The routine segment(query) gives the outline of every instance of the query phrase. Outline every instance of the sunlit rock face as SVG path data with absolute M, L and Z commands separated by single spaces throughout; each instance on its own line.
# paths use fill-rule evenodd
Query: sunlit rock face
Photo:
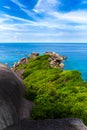
M 20 109 L 22 97 L 23 89 L 24 91 L 24 86 L 22 82 L 7 66 L 0 64 L 0 130 L 2 130 L 8 126 L 13 125 L 11 124 L 18 123 L 19 121 Z

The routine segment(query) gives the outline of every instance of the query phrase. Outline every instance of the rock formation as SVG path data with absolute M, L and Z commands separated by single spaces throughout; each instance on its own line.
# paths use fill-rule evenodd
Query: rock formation
M 32 55 L 29 56 L 29 58 L 35 58 L 40 55 L 39 54 L 39 53 L 34 52 L 30 54 Z
M 30 102 L 23 98 L 24 85 L 23 84 L 20 78 L 9 68 L 5 65 L 0 64 L 0 130 L 87 130 L 87 128 L 83 123 L 81 120 L 72 118 L 55 119 L 37 120 L 30 120 L 26 119 L 28 118 L 30 113 L 29 112 L 34 104 L 31 102 Z
M 63 69 L 64 68 L 64 64 L 63 63 L 62 64 L 63 60 L 67 59 L 67 57 L 63 56 L 60 55 L 55 53 L 56 52 L 46 52 L 45 54 L 50 56 L 49 61 L 51 67 L 59 68 Z
M 22 99 L 21 99 L 24 87 L 21 81 L 9 68 L 4 65 L 0 64 L 0 130 L 1 130 L 6 127 L 14 123 L 17 123 L 19 119 L 19 115 L 20 103 Z
M 24 58 L 20 59 L 17 63 L 15 62 L 13 66 L 13 69 L 16 69 L 19 65 L 23 64 L 27 64 L 28 63 L 28 59 L 27 58 Z
M 64 119 L 55 119 L 41 120 L 29 120 L 31 121 L 24 119 L 26 120 L 22 120 L 19 124 L 11 126 L 12 127 L 8 127 L 7 129 L 4 130 L 87 130 L 87 128 L 83 123 L 81 120 L 72 118 L 64 118 L 66 119 L 62 118 Z
M 23 99 L 23 96 L 24 86 L 20 78 L 5 65 L 0 64 L 0 130 L 2 130 L 8 126 L 10 126 L 10 125 L 18 123 L 21 120 L 19 119 L 28 118 L 29 114 L 28 110 L 31 109 L 29 102 Z M 26 108 L 26 109 L 24 108 L 25 106 Z M 32 104 L 31 105 L 32 107 Z
M 54 52 L 45 52 L 45 54 L 50 56 L 49 60 L 48 58 L 50 66 L 53 67 L 63 69 L 64 67 L 64 63 L 62 63 L 64 59 L 65 60 L 68 58 L 66 56 L 62 56 L 58 54 L 57 54 Z M 22 69 L 21 71 L 17 70 L 18 66 L 24 64 L 28 64 L 28 58 L 33 58 L 37 58 L 35 57 L 39 56 L 39 53 L 34 52 L 32 53 L 31 53 L 29 57 L 27 58 L 23 58 L 18 61 L 17 63 L 15 62 L 12 68 L 12 70 L 14 70 L 21 79 L 22 77 L 22 75 L 24 71 Z
M 17 62 L 14 63 L 11 69 L 14 71 L 16 71 L 16 69 L 17 69 L 19 65 L 26 64 L 28 63 L 28 58 L 34 58 L 35 58 L 40 55 L 39 54 L 39 53 L 34 52 L 32 53 L 31 53 L 29 57 L 27 58 L 22 58 Z M 22 73 L 20 71 L 18 73 Z M 19 77 L 21 77 L 20 74 L 19 75 Z

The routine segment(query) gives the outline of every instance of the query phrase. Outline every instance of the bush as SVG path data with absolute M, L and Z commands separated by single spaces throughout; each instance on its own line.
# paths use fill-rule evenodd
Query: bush
M 26 87 L 25 94 L 24 93 L 25 97 L 29 100 L 32 100 L 36 104 L 33 109 L 32 111 L 31 118 L 36 119 L 57 118 L 72 117 L 80 118 L 81 119 L 87 124 L 86 120 L 87 114 L 87 83 L 82 80 L 80 72 L 76 71 L 77 70 L 72 71 L 68 70 L 62 70 L 57 68 L 53 68 L 49 66 L 49 59 L 48 61 L 49 56 L 48 55 L 44 55 L 42 56 L 38 56 L 37 58 L 29 59 L 29 64 L 25 66 L 24 67 L 25 70 L 23 76 L 23 80 Z M 21 65 L 19 68 L 21 69 Z M 23 66 L 22 67 L 23 69 Z

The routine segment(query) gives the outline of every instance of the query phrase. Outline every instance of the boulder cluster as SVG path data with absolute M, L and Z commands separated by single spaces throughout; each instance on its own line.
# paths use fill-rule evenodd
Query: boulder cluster
M 33 54 L 32 52 L 28 58 L 26 58 L 24 57 L 19 60 L 19 61 L 14 63 L 12 67 L 13 70 L 16 70 L 17 69 L 19 65 L 24 64 L 28 64 L 28 59 L 31 58 L 35 58 L 40 55 L 38 54 L 40 53 L 33 52 Z
M 66 56 L 62 56 L 58 54 L 57 54 L 54 52 L 46 52 L 45 54 L 50 56 L 49 61 L 51 67 L 53 67 L 63 69 L 64 68 L 64 64 L 62 63 L 63 61 L 64 60 L 68 58 Z
M 45 52 L 45 55 L 49 55 L 51 57 L 47 60 L 49 60 L 49 63 L 51 67 L 53 67 L 63 69 L 64 67 L 64 63 L 61 63 L 66 59 L 68 58 L 66 56 L 62 56 L 58 54 L 57 54 L 54 52 Z M 17 63 L 15 62 L 12 68 L 14 71 L 16 70 L 19 65 L 24 64 L 28 64 L 28 59 L 31 58 L 35 58 L 40 55 L 38 54 L 40 53 L 33 52 L 33 54 L 32 52 L 28 58 L 24 58 L 20 59 Z M 20 73 L 20 72 L 19 71 L 19 73 Z
M 21 64 L 27 64 L 28 63 L 28 59 L 26 58 L 21 58 L 17 63 L 15 62 L 13 66 L 14 70 L 15 69 Z
M 21 120 L 25 118 L 29 118 L 30 112 L 33 105 L 33 103 L 23 98 L 23 93 L 25 88 L 23 83 L 21 79 L 8 67 L 6 65 L 0 64 L 0 130 L 2 130 L 7 127 L 11 125 L 19 123 L 20 121 Z
M 39 54 L 39 53 L 34 52 L 30 54 L 32 55 L 29 56 L 29 58 L 35 58 L 40 55 Z

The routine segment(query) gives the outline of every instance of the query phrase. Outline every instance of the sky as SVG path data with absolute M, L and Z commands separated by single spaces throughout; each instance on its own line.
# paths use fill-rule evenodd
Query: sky
M 87 43 L 87 0 L 0 0 L 0 42 L 79 42 L 83 42 Z

